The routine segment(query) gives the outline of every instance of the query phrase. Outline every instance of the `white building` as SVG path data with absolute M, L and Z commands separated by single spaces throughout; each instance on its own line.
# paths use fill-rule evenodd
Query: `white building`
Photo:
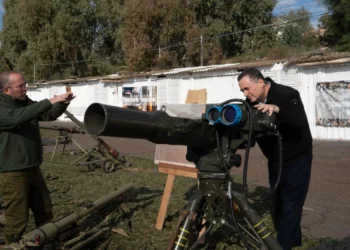
M 345 82 L 340 85 L 343 87 L 335 89 L 321 87 L 330 85 L 323 82 L 346 81 L 350 82 L 350 53 L 333 53 L 325 55 L 317 55 L 295 59 L 263 61 L 248 63 L 227 64 L 149 72 L 132 75 L 114 75 L 99 77 L 46 82 L 30 89 L 29 96 L 33 99 L 43 99 L 66 91 L 67 84 L 71 86 L 76 98 L 69 107 L 69 111 L 82 120 L 86 109 L 91 103 L 96 102 L 116 106 L 137 106 L 144 111 L 149 110 L 151 105 L 156 110 L 163 104 L 180 104 L 185 103 L 188 90 L 207 89 L 207 103 L 220 103 L 228 99 L 237 98 L 244 98 L 238 87 L 237 77 L 242 70 L 249 67 L 255 67 L 261 70 L 264 76 L 269 76 L 278 83 L 291 86 L 299 91 L 306 111 L 313 137 L 323 139 L 350 140 L 350 83 Z M 319 121 L 316 127 L 316 116 Z M 337 83 L 331 86 L 341 86 Z M 335 92 L 336 97 L 332 96 Z

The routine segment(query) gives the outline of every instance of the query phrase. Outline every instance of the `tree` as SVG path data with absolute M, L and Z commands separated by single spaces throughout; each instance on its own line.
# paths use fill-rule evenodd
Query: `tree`
M 96 14 L 97 22 L 95 38 L 94 51 L 97 55 L 105 55 L 111 58 L 113 63 L 119 64 L 123 63 L 123 55 L 121 45 L 121 37 L 120 33 L 123 21 L 122 17 L 124 5 L 124 0 L 94 0 L 96 8 Z
M 274 40 L 274 32 L 269 28 L 257 28 L 271 23 L 272 17 L 272 12 L 276 4 L 276 0 L 254 0 L 250 1 L 240 0 L 236 1 L 222 0 L 195 0 L 196 20 L 201 30 L 202 34 L 206 37 L 213 37 L 220 45 L 224 57 L 229 57 L 261 49 L 262 47 L 272 45 Z
M 183 42 L 188 24 L 190 20 L 190 14 L 189 5 L 187 0 L 180 0 L 176 1 L 168 0 L 159 1 L 155 0 L 136 0 L 125 2 L 123 17 L 123 26 L 121 31 L 122 43 L 122 47 L 126 60 L 131 70 L 146 70 L 151 68 L 159 63 L 170 66 L 175 66 L 179 64 L 185 49 L 177 46 L 168 48 L 162 50 L 158 48 L 165 47 L 170 44 Z
M 349 19 L 350 13 L 350 0 L 322 0 L 322 3 L 326 5 L 331 14 L 326 14 L 321 17 L 320 22 L 320 27 L 325 29 L 325 33 L 321 40 L 323 44 L 328 46 L 333 47 L 341 51 L 346 51 L 350 50 L 350 17 Z
M 241 0 L 237 1 L 221 0 L 184 0 L 174 1 L 168 0 L 160 1 L 150 0 L 144 1 L 136 0 L 125 3 L 122 33 L 122 45 L 125 58 L 133 70 L 149 69 L 160 61 L 169 65 L 176 66 L 180 65 L 199 66 L 202 53 L 204 64 L 215 63 L 225 57 L 230 57 L 235 55 L 260 49 L 265 46 L 273 45 L 274 33 L 270 28 L 260 29 L 254 28 L 271 23 L 272 12 L 277 0 L 255 0 L 249 1 Z M 156 48 L 175 44 L 164 49 L 159 52 Z M 203 54 L 201 48 L 201 35 L 203 39 Z M 183 42 L 185 46 L 178 44 Z
M 13 69 L 17 62 L 19 57 L 23 51 L 25 51 L 27 47 L 27 43 L 20 33 L 19 20 L 19 11 L 14 7 L 18 4 L 18 0 L 3 0 L 3 4 L 5 11 L 3 18 L 3 26 L 1 36 L 1 49 L 4 56 L 6 58 L 9 60 L 9 65 L 10 69 Z
M 317 43 L 313 30 L 312 26 L 310 22 L 310 14 L 304 6 L 296 10 L 292 10 L 285 14 L 279 17 L 276 23 L 278 25 L 277 30 L 279 34 L 279 37 L 283 43 L 293 47 L 297 47 L 303 45 L 312 46 L 313 43 Z
M 106 10 L 101 7 L 103 1 L 96 1 L 100 3 L 97 11 L 97 5 L 94 1 L 78 0 L 4 0 L 4 4 L 5 12 L 3 20 L 3 33 L 1 37 L 3 56 L 8 59 L 13 69 L 23 72 L 28 80 L 33 80 L 33 69 L 35 64 L 36 74 L 36 80 L 41 78 L 46 79 L 61 79 L 70 75 L 74 75 L 80 77 L 106 73 L 112 70 L 107 63 L 94 61 L 89 63 L 90 59 L 110 56 L 115 48 L 113 45 L 108 44 L 109 31 L 104 25 L 101 12 Z M 105 33 L 101 33 L 102 26 Z
M 271 28 L 272 14 L 277 0 L 239 0 L 235 1 L 223 0 L 103 0 L 4 0 L 5 13 L 3 21 L 3 33 L 0 38 L 3 45 L 2 52 L 9 66 L 24 73 L 27 78 L 31 80 L 34 64 L 36 71 L 36 79 L 59 79 L 72 75 L 80 77 L 84 76 L 104 74 L 114 72 L 116 66 L 126 63 L 131 71 L 140 71 L 158 68 L 168 68 L 182 66 L 199 66 L 202 62 L 206 65 L 220 62 L 226 58 L 262 50 L 273 45 L 275 41 L 275 31 Z M 94 61 L 95 58 L 109 58 L 103 61 Z

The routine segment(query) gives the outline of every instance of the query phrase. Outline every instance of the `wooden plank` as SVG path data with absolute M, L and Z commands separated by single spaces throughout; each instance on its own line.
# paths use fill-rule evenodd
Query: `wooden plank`
M 198 171 L 196 168 L 166 163 L 158 163 L 158 172 L 168 174 L 167 180 L 162 199 L 156 223 L 155 229 L 162 230 L 167 211 L 172 190 L 175 178 L 176 175 L 181 176 L 193 178 L 197 178 Z M 186 101 L 187 104 L 194 103 L 206 104 L 207 98 L 207 92 L 205 88 L 200 90 L 188 90 Z
M 161 230 L 162 230 L 167 211 L 173 186 L 175 178 L 175 175 L 173 175 L 169 174 L 167 178 L 166 184 L 163 195 L 156 223 L 156 229 Z
M 172 175 L 188 177 L 193 178 L 197 178 L 197 173 L 195 172 L 184 171 L 180 170 L 172 169 L 163 168 L 159 168 L 159 172 L 162 173 L 164 173 Z
M 193 172 L 197 173 L 199 171 L 194 167 L 190 167 L 182 165 L 173 164 L 167 163 L 159 163 L 158 166 L 158 168 L 165 169 L 171 169 L 185 171 Z
M 188 90 L 187 96 L 186 99 L 186 104 L 194 103 L 205 104 L 207 99 L 207 94 L 206 89 L 202 89 L 198 90 Z
M 183 166 L 179 165 L 170 164 L 164 163 L 159 163 L 158 166 L 158 172 L 163 173 L 179 176 L 181 176 L 193 178 L 197 178 L 197 175 L 198 171 L 196 168 Z

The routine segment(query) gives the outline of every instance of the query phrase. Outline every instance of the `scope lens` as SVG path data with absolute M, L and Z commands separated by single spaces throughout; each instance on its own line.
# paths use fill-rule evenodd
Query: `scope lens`
M 209 112 L 208 116 L 209 114 L 209 119 L 213 121 L 217 121 L 219 118 L 219 114 L 220 116 L 219 110 L 215 109 L 213 109 Z
M 237 114 L 235 109 L 231 108 L 232 107 L 227 107 L 223 112 L 223 114 L 225 121 L 229 122 L 227 123 L 232 123 L 236 118 L 236 114 Z
M 212 106 L 214 107 L 211 107 L 207 110 L 206 117 L 209 122 L 213 124 L 216 124 L 220 122 L 220 117 L 221 107 L 217 106 Z
M 220 119 L 221 123 L 227 126 L 233 126 L 237 125 L 241 122 L 242 116 L 242 112 L 241 108 L 237 105 L 233 104 L 228 104 L 223 107 L 220 115 Z

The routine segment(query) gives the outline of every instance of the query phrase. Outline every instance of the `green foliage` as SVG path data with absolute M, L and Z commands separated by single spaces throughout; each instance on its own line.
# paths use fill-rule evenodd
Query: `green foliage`
M 111 54 L 111 49 L 107 50 L 108 46 L 105 46 L 108 42 L 112 44 L 112 51 L 115 43 L 108 32 L 103 33 L 101 30 L 108 31 L 101 28 L 105 23 L 102 13 L 97 11 L 102 9 L 105 2 L 99 2 L 98 7 L 93 1 L 71 0 L 54 0 L 50 1 L 42 0 L 4 0 L 5 13 L 3 21 L 3 30 L 1 40 L 3 45 L 2 50 L 5 56 L 11 63 L 13 69 L 23 72 L 26 76 L 28 80 L 32 80 L 34 64 L 36 68 L 37 79 L 60 79 L 70 75 L 75 75 L 79 77 L 95 74 L 106 73 L 107 68 L 111 74 L 111 67 L 102 63 L 96 67 L 96 62 L 92 63 L 83 62 L 97 57 L 104 58 Z M 68 63 L 77 61 L 80 63 Z
M 272 17 L 272 12 L 276 4 L 276 0 L 229 1 L 225 0 L 215 1 L 195 1 L 194 9 L 196 14 L 196 20 L 201 32 L 205 38 L 209 38 L 213 37 L 213 40 L 210 40 L 211 44 L 216 43 L 220 45 L 220 51 L 217 46 L 210 46 L 212 51 L 218 51 L 213 55 L 217 55 L 221 51 L 223 57 L 229 57 L 258 50 L 267 45 L 271 45 L 274 39 L 274 32 L 269 28 L 254 29 L 271 23 Z M 219 35 L 224 35 L 220 37 L 216 37 Z
M 157 217 L 166 179 L 166 175 L 157 172 L 157 167 L 152 160 L 130 156 L 126 158 L 133 164 L 131 168 L 117 171 L 107 174 L 100 169 L 93 171 L 87 171 L 87 166 L 71 167 L 67 164 L 74 161 L 82 155 L 73 155 L 56 153 L 55 157 L 58 162 L 51 162 L 51 153 L 46 153 L 41 168 L 50 192 L 50 196 L 53 203 L 54 221 L 61 219 L 73 211 L 80 211 L 84 208 L 84 204 L 94 201 L 127 184 L 133 183 L 134 188 L 116 201 L 109 204 L 98 212 L 84 218 L 81 224 L 81 230 L 94 227 L 122 229 L 127 233 L 129 237 L 107 230 L 107 236 L 86 247 L 92 249 L 127 249 L 166 249 L 170 239 L 176 228 L 180 210 L 186 206 L 197 185 L 196 179 L 177 176 L 175 180 L 170 202 L 162 231 L 155 229 L 154 224 Z M 237 234 L 225 227 L 220 227 L 214 230 L 206 249 L 245 249 Z M 272 228 L 272 221 L 270 215 L 268 202 L 260 202 L 252 205 L 262 217 L 269 228 Z M 298 249 L 311 249 L 319 244 L 319 240 L 303 234 L 303 247 Z M 249 185 L 250 191 L 257 197 L 266 197 L 266 188 L 258 186 Z M 233 188 L 238 192 L 242 192 L 241 176 L 234 176 Z M 30 221 L 26 231 L 32 230 L 34 226 L 33 216 L 30 216 Z M 236 217 L 237 221 L 242 218 L 241 214 L 237 213 Z
M 2 59 L 1 69 L 5 67 L 23 72 L 28 81 L 33 81 L 33 69 L 35 69 L 36 80 L 44 79 L 48 80 L 65 78 L 72 74 L 78 77 L 115 73 L 117 67 L 126 64 L 131 71 L 143 71 L 153 69 L 193 66 L 216 64 L 233 57 L 262 55 L 276 45 L 277 30 L 273 28 L 274 18 L 272 14 L 277 0 L 239 0 L 235 1 L 223 0 L 128 0 L 4 0 L 4 13 L 0 55 Z M 283 27 L 283 36 L 276 46 L 300 47 L 300 44 L 308 49 L 316 44 L 309 20 Z M 308 19 L 310 15 L 304 8 L 287 14 L 281 18 L 287 19 L 304 17 Z
M 321 27 L 325 29 L 325 35 L 321 39 L 322 43 L 327 46 L 334 47 L 338 50 L 342 51 L 346 51 L 350 50 L 350 5 L 350 0 L 323 0 L 322 2 L 326 5 L 331 14 L 325 14 L 321 19 Z
M 190 18 L 190 14 L 188 1 L 184 0 L 175 1 L 169 0 L 158 1 L 150 0 L 146 1 L 142 0 L 137 0 L 133 1 L 126 1 L 123 14 L 123 25 L 121 30 L 122 46 L 126 61 L 132 70 L 145 70 L 149 69 L 162 60 L 163 64 L 166 60 L 168 66 L 176 66 L 182 54 L 183 49 L 176 48 L 176 52 L 168 52 L 171 50 L 166 50 L 164 54 L 156 48 L 176 42 L 183 42 L 186 32 L 186 27 Z
M 292 10 L 285 14 L 279 17 L 275 22 L 280 25 L 278 27 L 279 39 L 279 43 L 282 43 L 292 47 L 300 47 L 302 46 L 310 48 L 318 44 L 318 42 L 313 30 L 312 26 L 310 22 L 310 13 L 303 7 L 296 10 Z

